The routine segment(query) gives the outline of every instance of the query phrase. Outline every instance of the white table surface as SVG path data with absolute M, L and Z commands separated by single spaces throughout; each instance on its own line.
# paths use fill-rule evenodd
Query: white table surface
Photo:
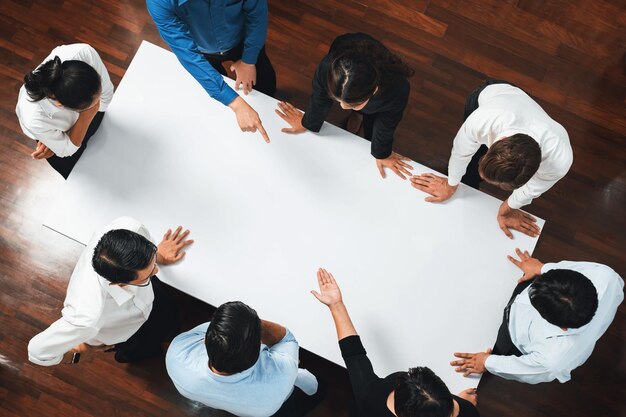
M 157 242 L 167 228 L 181 224 L 191 229 L 194 241 L 182 263 L 162 268 L 159 277 L 165 282 L 214 306 L 230 300 L 241 300 L 256 309 L 261 317 L 290 327 L 303 347 L 343 366 L 330 313 L 308 291 L 317 288 L 316 269 L 321 266 L 333 272 L 343 292 L 345 302 L 379 376 L 416 366 L 430 366 L 448 385 L 453 393 L 477 385 L 479 378 L 463 378 L 448 365 L 454 351 L 480 351 L 494 344 L 504 307 L 521 273 L 505 258 L 516 246 L 532 252 L 537 240 L 517 233 L 511 241 L 500 231 L 495 217 L 500 201 L 462 184 L 452 200 L 440 205 L 423 202 L 425 196 L 389 171 L 387 179 L 380 178 L 367 141 L 326 123 L 319 134 L 286 135 L 279 131 L 286 124 L 274 114 L 275 100 L 255 91 L 245 98 L 259 113 L 272 142 L 268 146 L 259 134 L 241 133 L 231 110 L 210 98 L 170 52 L 144 41 L 119 86 L 99 130 L 51 207 L 44 225 L 84 244 L 94 231 L 122 214 L 137 218 L 147 226 Z M 414 162 L 415 172 L 434 172 Z

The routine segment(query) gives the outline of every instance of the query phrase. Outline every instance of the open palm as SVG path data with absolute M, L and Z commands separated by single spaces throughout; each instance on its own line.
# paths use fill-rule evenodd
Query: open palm
M 334 305 L 342 302 L 342 297 L 341 292 L 332 274 L 322 268 L 317 271 L 317 276 L 320 292 L 312 291 L 311 292 L 320 302 L 328 306 Z

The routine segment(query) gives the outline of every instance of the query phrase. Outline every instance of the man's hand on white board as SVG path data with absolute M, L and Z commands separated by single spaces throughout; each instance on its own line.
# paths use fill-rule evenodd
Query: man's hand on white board
M 448 200 L 457 190 L 458 186 L 450 186 L 446 178 L 444 177 L 435 175 L 431 173 L 426 173 L 424 174 L 416 175 L 410 178 L 413 187 L 430 195 L 430 197 L 426 197 L 424 201 L 431 202 L 442 202 Z
M 520 283 L 532 279 L 536 276 L 541 274 L 542 268 L 544 264 L 537 259 L 530 256 L 528 251 L 523 252 L 518 248 L 515 249 L 517 256 L 521 259 L 518 260 L 512 256 L 506 256 L 510 261 L 523 271 L 523 276 L 517 280 Z
M 182 232 L 182 226 L 178 226 L 174 232 L 170 229 L 167 230 L 157 248 L 157 263 L 161 265 L 168 265 L 176 262 L 183 258 L 186 252 L 183 249 L 195 241 L 186 238 L 190 233 L 189 229 Z
M 234 111 L 240 128 L 244 132 L 256 132 L 257 129 L 267 143 L 270 143 L 270 139 L 265 130 L 257 112 L 241 97 L 237 96 L 228 106 Z
M 484 352 L 474 353 L 463 353 L 455 352 L 454 356 L 461 359 L 450 362 L 450 365 L 456 366 L 455 371 L 461 373 L 466 377 L 472 374 L 481 374 L 487 371 L 485 365 L 487 358 L 491 355 L 492 349 L 488 349 Z
M 521 210 L 517 209 L 513 209 L 509 207 L 507 200 L 505 200 L 501 205 L 498 211 L 497 218 L 498 223 L 502 231 L 511 239 L 513 239 L 513 235 L 510 230 L 511 229 L 521 232 L 531 237 L 539 237 L 540 229 L 536 223 L 536 218 Z

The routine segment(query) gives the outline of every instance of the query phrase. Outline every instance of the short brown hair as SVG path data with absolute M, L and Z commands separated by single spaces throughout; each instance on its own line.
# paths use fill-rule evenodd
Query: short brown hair
M 537 171 L 541 162 L 541 150 L 538 143 L 530 136 L 523 134 L 517 134 L 504 138 L 496 142 L 490 147 L 488 151 L 479 161 L 479 172 L 482 178 L 488 182 L 495 183 L 505 190 L 512 190 L 518 188 L 525 184 Z

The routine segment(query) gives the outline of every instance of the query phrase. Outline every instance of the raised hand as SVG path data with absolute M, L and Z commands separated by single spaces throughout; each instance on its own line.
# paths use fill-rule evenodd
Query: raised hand
M 342 303 L 342 297 L 341 292 L 332 274 L 322 268 L 320 268 L 317 273 L 317 278 L 320 291 L 319 293 L 313 290 L 311 292 L 320 302 L 330 307 Z

